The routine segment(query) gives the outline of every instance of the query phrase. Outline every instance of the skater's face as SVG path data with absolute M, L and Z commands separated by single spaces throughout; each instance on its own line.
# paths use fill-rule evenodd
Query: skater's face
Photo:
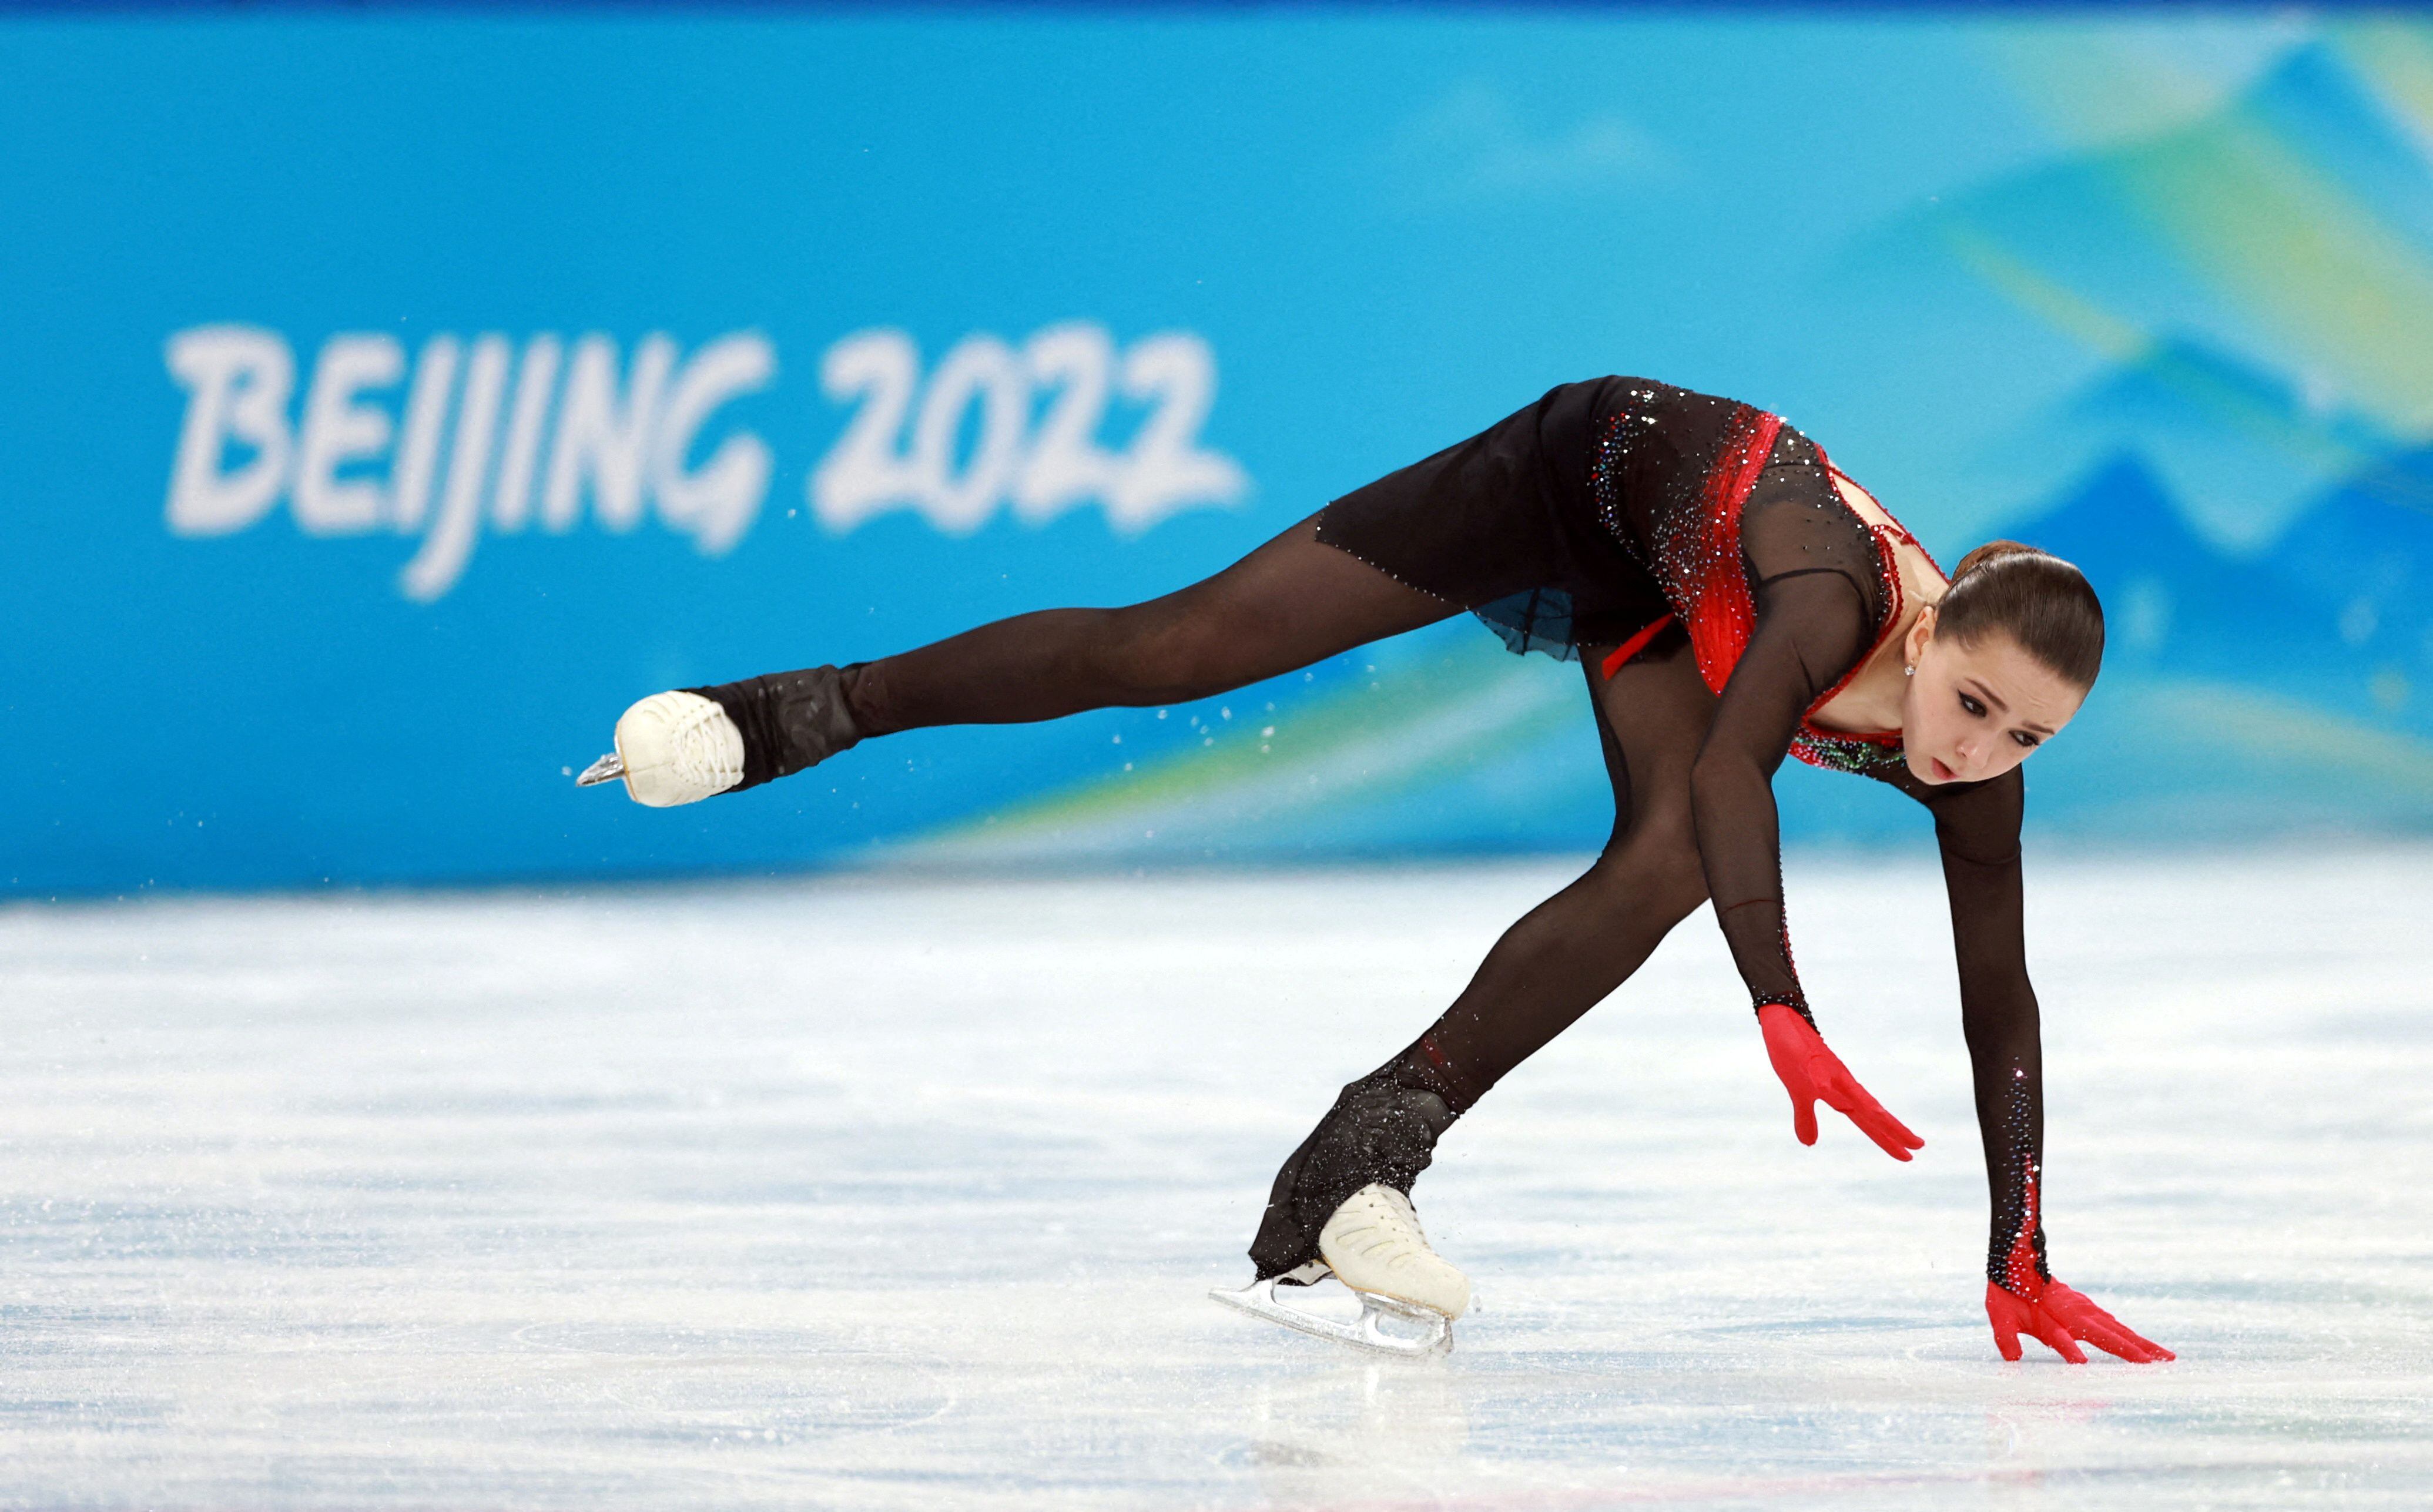
M 2070 722 L 2086 693 L 2028 654 L 2010 636 L 1996 631 L 1974 642 L 1934 635 L 1932 607 L 1923 613 L 1902 647 L 1914 671 L 1905 682 L 1902 738 L 1911 773 L 1930 784 L 1983 781 L 2008 773 Z

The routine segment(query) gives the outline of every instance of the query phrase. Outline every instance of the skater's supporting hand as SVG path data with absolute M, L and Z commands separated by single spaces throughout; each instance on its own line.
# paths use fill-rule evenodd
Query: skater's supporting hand
M 2175 1353 L 2135 1334 L 2083 1294 L 2059 1282 L 2028 1282 L 2033 1297 L 2024 1297 L 1998 1283 L 1988 1283 L 1985 1306 L 2002 1359 L 2015 1362 L 2022 1358 L 2021 1333 L 2035 1337 L 2073 1364 L 2086 1364 L 2086 1356 L 2075 1341 L 2084 1340 L 2134 1364 L 2175 1360 Z
M 1855 1079 L 1804 1016 L 1784 1004 L 1766 1004 L 1758 1012 L 1770 1061 L 1791 1097 L 1796 1136 L 1803 1145 L 1814 1145 L 1819 1134 L 1813 1104 L 1819 1100 L 1848 1116 L 1858 1128 L 1895 1159 L 1906 1162 L 1924 1141 L 1886 1111 Z

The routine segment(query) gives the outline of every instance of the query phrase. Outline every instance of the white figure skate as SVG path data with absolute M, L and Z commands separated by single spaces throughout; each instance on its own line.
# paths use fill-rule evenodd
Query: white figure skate
M 1432 1250 L 1406 1195 L 1390 1187 L 1373 1182 L 1346 1200 L 1327 1221 L 1319 1238 L 1321 1260 L 1239 1289 L 1215 1288 L 1212 1300 L 1291 1328 L 1371 1351 L 1409 1358 L 1443 1353 L 1452 1348 L 1452 1322 L 1466 1311 L 1472 1295 L 1466 1276 Z M 1364 1308 L 1357 1320 L 1338 1320 L 1283 1302 L 1275 1296 L 1278 1284 L 1310 1284 L 1331 1274 L 1358 1296 Z M 1420 1326 L 1418 1334 L 1388 1331 L 1383 1325 L 1387 1318 Z
M 853 669 L 822 666 L 695 689 L 655 693 L 628 708 L 616 725 L 614 752 L 594 762 L 576 779 L 580 787 L 623 778 L 629 796 L 645 806 L 662 807 L 687 804 L 803 771 L 858 744 L 863 737 L 852 714 L 845 677 Z
M 576 778 L 579 786 L 591 786 L 621 778 L 632 800 L 649 807 L 663 807 L 696 802 L 737 786 L 744 776 L 744 744 L 741 733 L 720 704 L 693 692 L 665 691 L 639 700 L 621 716 L 615 728 L 613 754 L 602 756 Z

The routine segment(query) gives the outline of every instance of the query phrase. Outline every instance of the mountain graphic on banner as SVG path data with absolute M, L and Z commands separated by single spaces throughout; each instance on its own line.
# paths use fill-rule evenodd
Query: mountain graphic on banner
M 2035 491 L 2051 492 L 2054 480 L 2083 476 L 2126 453 L 2134 454 L 2204 535 L 2224 542 L 2253 547 L 2275 535 L 2328 484 L 2370 470 L 2399 446 L 2398 438 L 2370 417 L 2186 332 L 2137 342 L 2134 352 L 2010 433 L 1979 461 L 1982 471 L 2013 479 L 2046 479 Z
M 2318 607 L 2283 575 L 2257 560 L 2233 556 L 2198 535 L 2144 459 L 2124 452 L 2101 466 L 2052 511 L 2016 529 L 2016 536 L 2078 564 L 2107 606 L 2107 671 L 2252 678 L 2295 675 L 2346 651 Z
M 2125 452 L 2096 470 L 2051 509 L 2011 533 L 2079 563 L 2106 603 L 2111 637 L 2104 677 L 2076 725 L 2031 768 L 2031 790 L 2074 832 L 2127 838 L 2334 830 L 2360 833 L 2433 827 L 2433 616 L 2424 605 L 2433 585 L 2433 518 L 2400 502 L 2433 483 L 2433 452 L 2422 449 L 2373 463 L 2313 502 L 2260 552 L 2228 552 L 2200 534 L 2145 460 Z
M 2279 569 L 2323 604 L 2335 607 L 2346 640 L 2362 654 L 2433 673 L 2433 446 L 2401 454 L 2367 468 L 2324 498 L 2287 533 L 2271 552 Z

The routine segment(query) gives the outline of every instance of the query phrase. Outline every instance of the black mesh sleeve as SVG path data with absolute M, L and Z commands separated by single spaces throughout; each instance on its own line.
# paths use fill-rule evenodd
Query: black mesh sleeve
M 1795 972 L 1784 918 L 1778 816 L 1770 784 L 1808 708 L 1836 684 L 1872 647 L 1880 611 L 1880 561 L 1873 539 L 1812 463 L 1768 466 L 1744 507 L 1741 531 L 1744 564 L 1756 599 L 1756 620 L 1750 642 L 1728 679 L 1693 773 L 1693 791 L 1698 849 L 1716 916 L 1755 1004 L 1782 1003 L 1810 1017 Z
M 1878 776 L 1924 804 L 1934 819 L 1953 925 L 1964 1031 L 1971 1059 L 1991 1201 L 1988 1279 L 2021 1291 L 2031 1276 L 2050 1281 L 2039 1200 L 2043 1113 L 2039 1008 L 2026 968 L 2020 842 L 2025 784 L 2018 769 L 1985 783 L 1931 786 L 1896 768 Z

